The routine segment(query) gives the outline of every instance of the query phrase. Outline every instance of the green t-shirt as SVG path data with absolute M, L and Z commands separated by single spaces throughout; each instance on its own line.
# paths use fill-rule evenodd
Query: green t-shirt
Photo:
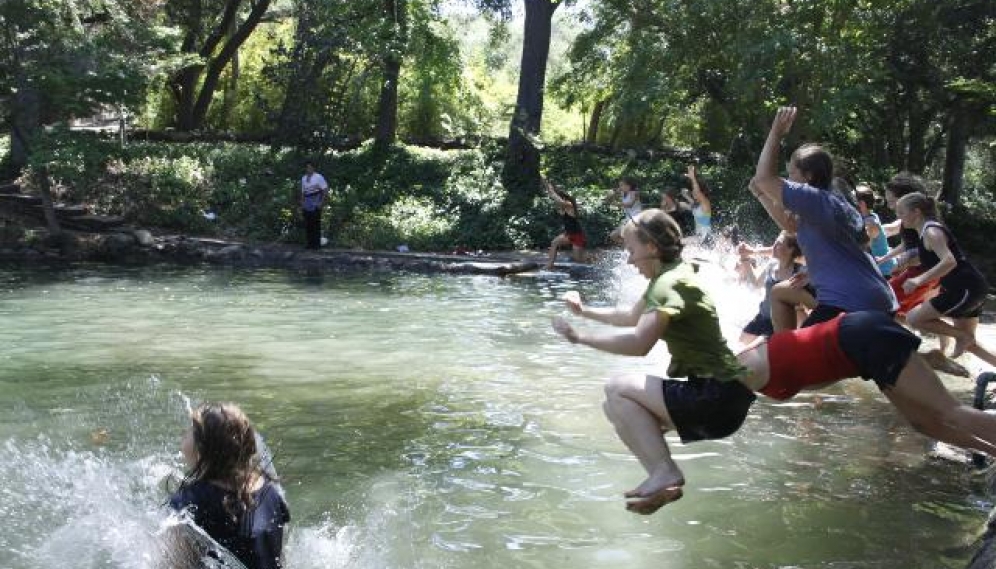
M 713 302 L 697 282 L 697 277 L 691 265 L 680 261 L 664 265 L 663 272 L 649 283 L 643 298 L 648 311 L 658 310 L 670 317 L 661 338 L 666 343 L 672 358 L 666 374 L 670 377 L 712 377 L 719 380 L 736 380 L 747 372 L 740 366 L 722 334 Z

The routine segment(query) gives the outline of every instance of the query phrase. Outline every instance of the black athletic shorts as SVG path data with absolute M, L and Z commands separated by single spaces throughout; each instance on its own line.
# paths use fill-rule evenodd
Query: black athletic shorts
M 759 313 L 741 330 L 745 333 L 751 334 L 755 336 L 759 336 L 770 337 L 774 332 L 773 327 L 773 323 L 770 317 L 763 314 Z
M 921 342 L 920 338 L 899 324 L 888 313 L 868 311 L 844 314 L 839 326 L 838 343 L 841 349 L 854 364 L 863 378 L 874 380 L 881 390 L 894 386 L 902 370 L 910 358 L 917 350 Z
M 822 304 L 818 304 L 811 312 L 801 325 L 800 328 L 805 328 L 820 323 L 830 321 L 838 315 L 845 312 L 844 309 L 834 306 Z
M 663 393 L 665 405 L 683 443 L 705 440 L 723 438 L 736 432 L 743 423 L 752 404 L 756 397 L 752 391 L 737 380 L 723 381 L 712 378 L 691 377 L 687 380 L 664 379 Z
M 954 275 L 947 275 L 941 281 L 941 290 L 939 294 L 928 301 L 935 310 L 946 316 L 954 318 L 972 318 L 980 316 L 987 297 L 988 285 L 983 276 L 976 271 L 959 271 Z

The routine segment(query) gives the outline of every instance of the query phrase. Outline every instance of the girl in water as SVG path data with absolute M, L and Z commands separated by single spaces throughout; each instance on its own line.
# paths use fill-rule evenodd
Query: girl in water
M 231 552 L 249 569 L 280 569 L 284 528 L 291 518 L 281 490 L 274 480 L 268 478 L 259 459 L 255 431 L 244 413 L 234 404 L 202 404 L 191 413 L 191 425 L 183 437 L 181 451 L 188 469 L 179 489 L 169 500 L 170 507 L 178 511 L 188 511 L 193 521 L 217 542 Z
M 771 248 L 772 259 L 757 273 L 748 262 L 740 265 L 747 274 L 745 279 L 748 283 L 765 286 L 765 297 L 759 305 L 758 314 L 743 328 L 740 338 L 741 344 L 749 345 L 758 338 L 771 336 L 774 332 L 771 316 L 771 295 L 773 287 L 778 283 L 786 280 L 803 271 L 803 266 L 800 262 L 802 253 L 795 236 L 783 230 Z M 804 307 L 811 309 L 815 306 L 815 300 L 809 292 L 803 289 L 801 293 Z M 753 250 L 744 244 L 740 245 L 741 256 L 753 254 Z
M 713 302 L 699 285 L 693 268 L 681 259 L 681 234 L 675 220 L 657 208 L 642 212 L 623 228 L 622 235 L 629 263 L 650 281 L 642 298 L 629 308 L 596 308 L 583 304 L 576 290 L 565 294 L 566 307 L 574 314 L 618 327 L 619 331 L 577 331 L 564 318 L 556 317 L 553 322 L 554 329 L 569 341 L 620 355 L 644 356 L 660 341 L 665 342 L 672 356 L 666 378 L 637 374 L 622 375 L 611 378 L 605 388 L 606 399 L 602 407 L 623 442 L 639 460 L 647 473 L 647 479 L 625 494 L 627 510 L 649 515 L 666 504 L 682 498 L 685 477 L 672 458 L 663 433 L 675 429 L 684 443 L 727 437 L 739 428 L 755 398 L 754 393 L 737 379 L 746 372 L 738 363 L 723 338 Z
M 915 277 L 907 279 L 903 284 L 904 290 L 909 293 L 934 279 L 940 279 L 940 294 L 913 308 L 907 315 L 907 323 L 913 327 L 940 335 L 953 337 L 955 342 L 952 358 L 956 358 L 966 351 L 973 353 L 991 365 L 996 365 L 996 355 L 976 343 L 975 333 L 988 290 L 988 283 L 979 270 L 966 258 L 950 230 L 938 221 L 935 200 L 917 192 L 903 196 L 897 202 L 897 214 L 904 227 L 916 230 L 919 235 L 918 251 L 922 273 Z M 952 318 L 953 326 L 944 321 L 943 317 Z
M 562 219 L 564 231 L 552 240 L 549 250 L 549 259 L 546 265 L 547 270 L 553 269 L 558 249 L 568 245 L 572 247 L 572 259 L 578 263 L 585 262 L 585 251 L 586 239 L 579 221 L 579 211 L 574 197 L 553 185 L 544 177 L 542 182 L 547 193 L 556 204 Z
M 630 220 L 635 218 L 643 209 L 636 179 L 630 176 L 623 176 L 619 181 L 616 189 L 610 191 L 605 199 L 606 203 L 618 197 L 624 212 L 624 217 L 620 226 L 613 230 L 610 235 L 610 239 L 615 243 L 622 242 L 621 236 L 623 229 Z
M 691 198 L 692 206 L 691 210 L 695 225 L 695 235 L 699 237 L 700 242 L 704 242 L 711 237 L 712 231 L 711 225 L 712 215 L 712 208 L 707 188 L 704 183 L 699 178 L 696 169 L 694 165 L 689 165 L 686 175 L 690 182 L 691 186 Z

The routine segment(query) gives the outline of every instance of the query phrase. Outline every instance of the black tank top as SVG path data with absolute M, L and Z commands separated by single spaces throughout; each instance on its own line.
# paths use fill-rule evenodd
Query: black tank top
M 566 213 L 561 214 L 565 233 L 572 234 L 582 233 L 581 227 L 577 217 L 573 217 Z
M 951 282 L 962 277 L 983 277 L 977 268 L 967 259 L 950 230 L 942 224 L 936 221 L 927 221 L 922 228 L 918 236 L 917 244 L 921 266 L 925 271 L 934 268 L 940 261 L 939 256 L 925 247 L 923 237 L 928 228 L 935 227 L 941 230 L 946 235 L 948 247 L 957 263 L 956 267 L 941 278 L 942 286 L 947 281 Z

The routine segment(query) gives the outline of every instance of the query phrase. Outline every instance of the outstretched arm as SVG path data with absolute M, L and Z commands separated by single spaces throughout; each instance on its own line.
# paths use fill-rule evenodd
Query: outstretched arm
M 782 180 L 778 175 L 779 149 L 781 141 L 791 128 L 796 116 L 796 107 L 780 107 L 776 114 L 767 138 L 757 163 L 754 177 L 751 181 L 751 189 L 765 196 L 778 206 L 782 206 Z
M 697 202 L 698 200 L 703 212 L 707 215 L 711 215 L 711 202 L 702 190 L 698 182 L 695 165 L 689 165 L 688 170 L 686 175 L 690 180 L 692 191 L 692 195 Z
M 554 317 L 553 328 L 570 342 L 584 344 L 602 351 L 621 355 L 644 356 L 649 352 L 660 338 L 668 323 L 668 316 L 660 310 L 652 310 L 642 315 L 635 326 L 625 330 L 576 331 L 563 317 Z
M 553 184 L 549 182 L 550 181 L 543 176 L 542 182 L 543 187 L 547 193 L 555 203 L 562 207 L 570 205 L 568 201 L 563 199 L 560 195 L 556 193 L 553 188 Z
M 798 229 L 798 223 L 796 218 L 790 211 L 786 210 L 780 200 L 780 195 L 777 201 L 754 186 L 754 180 L 752 179 L 749 185 L 751 193 L 757 198 L 771 218 L 780 228 L 791 233 L 796 233 Z M 778 177 L 779 185 L 779 193 L 781 186 L 781 179 Z
M 897 219 L 893 221 L 882 225 L 883 228 L 887 237 L 892 237 L 899 234 L 901 230 L 901 220 Z
M 563 297 L 568 308 L 573 314 L 614 326 L 625 327 L 632 327 L 637 325 L 645 309 L 645 303 L 642 299 L 629 308 L 611 307 L 591 307 L 582 303 L 580 295 L 577 291 L 568 291 Z

